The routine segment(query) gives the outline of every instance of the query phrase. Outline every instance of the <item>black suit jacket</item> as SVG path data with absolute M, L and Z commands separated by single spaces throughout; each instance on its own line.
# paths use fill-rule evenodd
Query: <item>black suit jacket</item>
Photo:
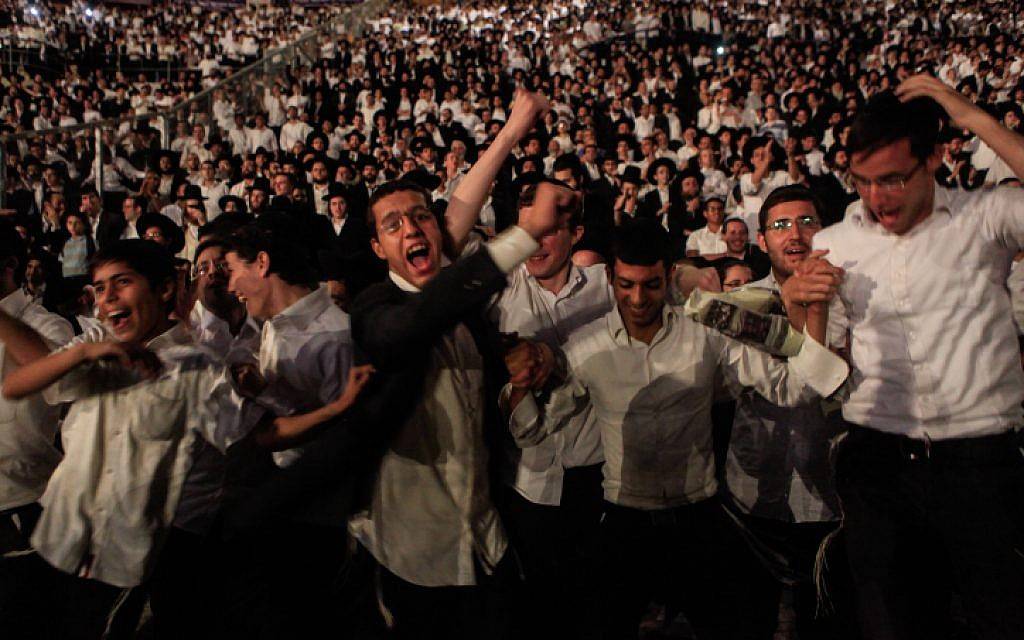
M 499 493 L 498 453 L 507 432 L 502 426 L 497 406 L 497 396 L 505 377 L 498 334 L 483 318 L 483 308 L 493 295 L 506 287 L 506 277 L 493 262 L 487 250 L 480 251 L 445 268 L 418 293 L 404 292 L 389 279 L 368 288 L 354 300 L 351 316 L 354 341 L 377 371 L 374 388 L 366 391 L 367 400 L 374 408 L 374 414 L 369 416 L 375 427 L 370 437 L 377 453 L 373 458 L 374 471 L 381 455 L 390 439 L 402 426 L 421 399 L 424 378 L 429 365 L 431 350 L 445 334 L 461 322 L 469 329 L 484 361 L 486 394 L 484 436 L 491 454 L 492 499 L 496 500 Z

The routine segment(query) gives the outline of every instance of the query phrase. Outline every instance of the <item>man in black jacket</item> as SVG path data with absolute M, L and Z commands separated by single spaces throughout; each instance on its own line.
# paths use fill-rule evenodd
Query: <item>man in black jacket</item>
M 505 286 L 507 273 L 530 257 L 539 247 L 538 240 L 564 222 L 579 196 L 569 189 L 551 184 L 539 185 L 534 207 L 513 226 L 485 245 L 473 244 L 463 226 L 471 221 L 464 210 L 480 209 L 473 193 L 464 203 L 454 198 L 447 211 L 449 240 L 430 209 L 430 195 L 413 183 L 393 182 L 380 186 L 371 197 L 367 217 L 373 251 L 389 265 L 389 279 L 364 291 L 352 306 L 353 337 L 377 370 L 383 390 L 392 394 L 374 421 L 389 437 L 363 509 L 349 523 L 352 534 L 379 564 L 381 602 L 399 637 L 477 638 L 509 636 L 509 591 L 514 573 L 505 534 L 492 498 L 489 460 L 499 428 L 495 401 L 502 349 L 487 331 L 481 313 L 483 305 Z M 504 132 L 478 163 L 481 174 L 492 161 L 500 164 L 512 146 L 548 106 L 542 97 L 525 93 Z

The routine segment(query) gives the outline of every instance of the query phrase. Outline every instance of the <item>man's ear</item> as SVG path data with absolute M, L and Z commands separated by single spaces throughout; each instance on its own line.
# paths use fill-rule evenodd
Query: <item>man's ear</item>
M 382 246 L 379 241 L 379 240 L 375 238 L 371 238 L 370 242 L 371 248 L 375 254 L 378 258 L 386 261 L 387 258 Z
M 177 282 L 176 278 L 169 278 L 159 285 L 156 292 L 159 298 L 165 305 L 175 299 L 177 287 Z
M 585 227 L 581 224 L 577 225 L 572 233 L 572 245 L 574 246 L 580 241 L 583 236 L 585 232 Z
M 270 262 L 269 253 L 262 251 L 257 254 L 255 261 L 255 265 L 256 265 L 260 276 L 264 278 L 269 274 Z
M 758 232 L 757 236 L 758 240 L 758 245 L 763 252 L 767 254 L 768 252 L 763 232 Z

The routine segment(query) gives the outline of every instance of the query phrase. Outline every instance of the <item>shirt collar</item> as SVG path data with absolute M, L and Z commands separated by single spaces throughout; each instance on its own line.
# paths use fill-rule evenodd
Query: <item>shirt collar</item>
M 554 297 L 559 300 L 568 297 L 582 288 L 587 282 L 587 277 L 584 271 L 570 261 L 569 272 L 567 276 L 566 284 L 562 288 Z M 539 289 L 546 291 L 532 275 L 528 271 L 525 264 L 521 264 L 518 268 L 522 269 L 528 281 Z
M 157 352 L 174 347 L 194 344 L 192 338 L 184 324 L 180 322 L 176 322 L 171 328 L 154 338 L 146 345 L 148 349 Z
M 322 284 L 316 290 L 312 291 L 269 320 L 274 325 L 279 326 L 283 323 L 291 323 L 298 326 L 306 325 L 321 315 L 332 303 L 326 284 Z
M 662 310 L 662 317 L 663 325 L 649 345 L 633 340 L 625 327 L 616 304 L 607 315 L 609 330 L 613 340 L 617 345 L 625 347 L 644 346 L 652 346 L 672 329 L 677 313 L 676 307 L 666 302 Z

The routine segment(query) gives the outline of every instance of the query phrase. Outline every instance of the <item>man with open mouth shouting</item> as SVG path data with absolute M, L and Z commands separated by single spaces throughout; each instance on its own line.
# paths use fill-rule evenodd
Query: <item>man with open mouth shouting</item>
M 475 224 L 491 179 L 514 146 L 549 107 L 539 95 L 520 93 L 507 124 L 468 174 L 447 209 L 445 230 L 430 210 L 430 195 L 419 185 L 402 181 L 383 184 L 370 198 L 368 214 L 372 250 L 388 264 L 389 280 L 369 288 L 353 302 L 352 335 L 378 372 L 381 393 L 388 397 L 377 423 L 389 437 L 365 506 L 349 523 L 353 535 L 373 557 L 379 577 L 381 607 L 399 637 L 478 638 L 509 637 L 509 586 L 515 571 L 492 495 L 489 458 L 501 429 L 496 413 L 497 378 L 502 358 L 482 316 L 484 304 L 507 285 L 507 275 L 538 251 L 541 239 L 566 224 L 579 195 L 565 187 L 541 183 L 532 206 L 515 225 L 484 246 L 468 243 L 469 229 Z M 452 251 L 445 256 L 445 231 Z

